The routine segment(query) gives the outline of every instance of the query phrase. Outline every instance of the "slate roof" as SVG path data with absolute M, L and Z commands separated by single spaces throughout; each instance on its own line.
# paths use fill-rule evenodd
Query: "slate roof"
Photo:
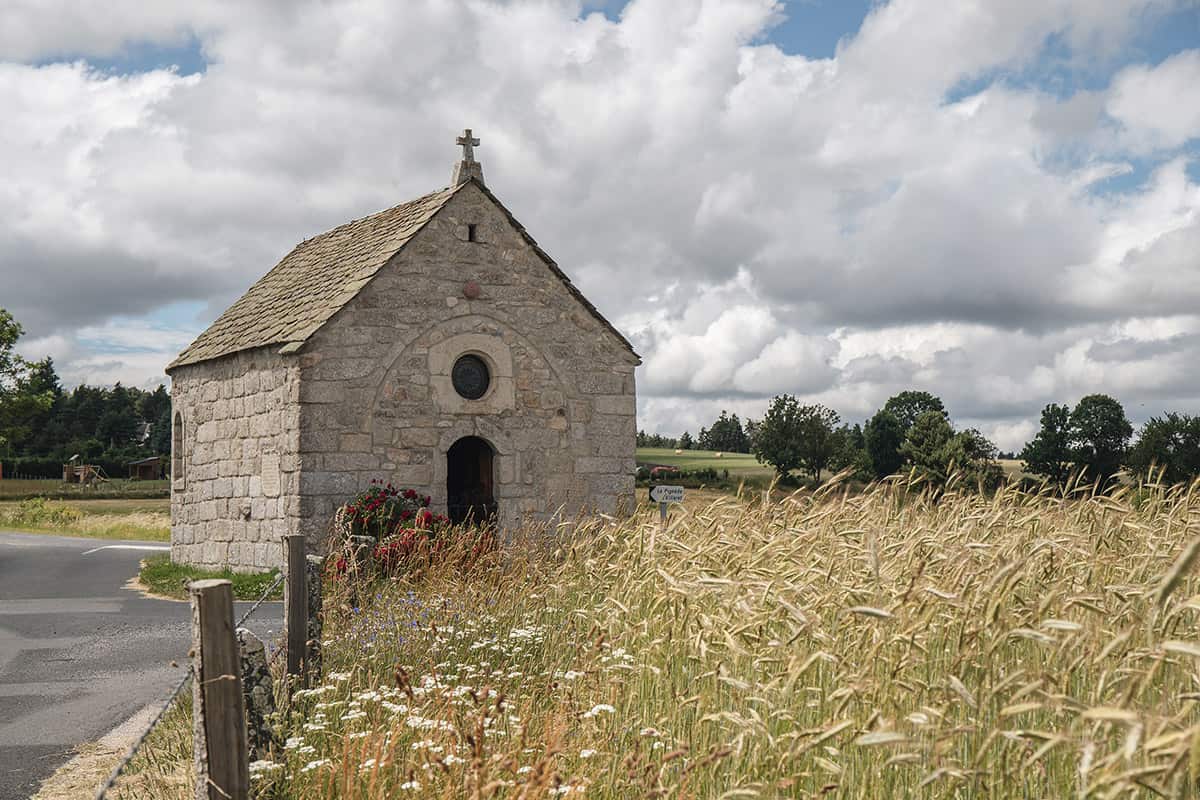
M 282 345 L 281 352 L 294 352 L 355 296 L 396 253 L 467 183 L 463 183 L 348 223 L 300 243 L 228 309 L 167 367 L 167 371 L 263 346 Z M 489 190 L 481 183 L 471 180 L 503 211 L 514 226 L 576 298 L 637 357 L 628 341 L 604 318 Z

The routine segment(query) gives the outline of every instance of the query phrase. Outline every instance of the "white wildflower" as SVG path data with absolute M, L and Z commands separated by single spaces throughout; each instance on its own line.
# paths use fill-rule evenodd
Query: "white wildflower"
M 581 716 L 584 718 L 593 718 L 598 716 L 602 713 L 606 713 L 611 714 L 615 713 L 615 709 L 612 705 L 606 704 L 598 704 Z
M 302 773 L 306 773 L 318 769 L 331 763 L 329 759 L 320 759 L 318 760 L 312 761 L 305 765 L 301 770 Z
M 581 759 L 588 759 L 593 757 L 597 755 L 597 751 L 593 749 L 582 749 L 579 755 Z
M 399 788 L 405 791 L 418 791 L 421 787 L 420 781 L 410 780 L 401 784 Z

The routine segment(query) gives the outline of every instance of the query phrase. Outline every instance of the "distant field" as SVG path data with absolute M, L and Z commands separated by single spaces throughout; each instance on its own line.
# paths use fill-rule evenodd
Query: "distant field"
M 714 451 L 684 450 L 679 454 L 668 448 L 636 448 L 636 459 L 639 464 L 658 464 L 674 466 L 684 469 L 699 469 L 710 467 L 717 469 L 728 469 L 731 475 L 761 477 L 774 475 L 773 468 L 758 463 L 751 454 L 724 453 L 719 459 Z M 1018 459 L 1000 459 L 998 462 L 1008 478 L 1018 479 L 1026 476 L 1022 469 L 1022 461 Z
M 773 474 L 773 468 L 758 463 L 751 454 L 724 453 L 718 459 L 716 451 L 684 450 L 678 455 L 675 450 L 667 448 L 637 448 L 636 453 L 637 463 L 669 465 L 685 469 L 701 469 L 709 467 L 720 470 L 728 469 L 731 475 L 750 476 L 769 476 Z

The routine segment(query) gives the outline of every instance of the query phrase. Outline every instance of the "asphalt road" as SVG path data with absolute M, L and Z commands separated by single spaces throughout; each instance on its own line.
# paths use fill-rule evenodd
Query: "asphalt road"
M 0 799 L 28 798 L 45 778 L 73 757 L 76 746 L 98 738 L 148 705 L 161 702 L 184 674 L 190 642 L 190 610 L 187 603 L 145 598 L 123 585 L 136 574 L 140 559 L 166 545 L 0 532 Z M 276 635 L 283 625 L 281 603 L 265 603 L 247 623 L 259 636 Z M 239 618 L 251 604 L 238 602 L 235 612 Z

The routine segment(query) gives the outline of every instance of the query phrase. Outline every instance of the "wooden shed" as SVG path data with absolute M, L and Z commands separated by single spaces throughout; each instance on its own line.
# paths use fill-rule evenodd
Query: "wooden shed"
M 157 480 L 163 478 L 163 472 L 162 459 L 156 456 L 135 461 L 129 462 L 128 467 L 130 480 Z

